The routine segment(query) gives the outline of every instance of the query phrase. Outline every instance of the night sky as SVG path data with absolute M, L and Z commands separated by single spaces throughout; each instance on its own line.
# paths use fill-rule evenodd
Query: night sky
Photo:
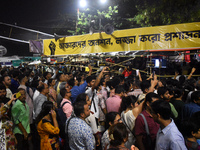
M 53 34 L 53 27 L 50 25 L 55 24 L 59 21 L 58 19 L 60 14 L 72 13 L 76 13 L 76 11 L 77 5 L 76 0 L 50 0 L 46 1 L 42 0 L 37 0 L 33 1 L 23 0 L 15 1 L 17 0 L 6 0 L 1 2 L 0 9 L 0 22 L 15 25 L 22 27 L 39 31 L 54 35 Z M 0 45 L 2 45 L 6 47 L 8 52 L 7 52 L 6 56 L 10 56 L 14 55 L 25 56 L 31 55 L 33 54 L 29 52 L 29 44 L 22 43 L 13 41 L 7 40 L 0 38 Z M 31 32 L 24 33 L 24 31 L 19 31 L 19 29 L 13 28 L 12 30 L 11 38 L 13 38 L 17 35 L 22 37 L 18 37 L 22 39 L 23 39 L 23 36 L 32 36 L 32 40 L 36 37 L 35 33 L 31 33 Z M 2 25 L 0 25 L 0 35 L 8 37 L 10 33 L 10 27 Z

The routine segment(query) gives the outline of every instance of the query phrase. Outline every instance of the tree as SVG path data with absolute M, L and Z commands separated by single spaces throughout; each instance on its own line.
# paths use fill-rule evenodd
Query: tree
M 183 0 L 161 0 L 157 1 L 153 0 L 142 0 L 138 1 L 135 1 L 135 8 L 137 9 L 136 14 L 134 17 L 134 20 L 138 26 L 144 27 L 151 26 L 165 25 L 183 23 L 193 22 L 198 21 L 200 20 L 200 15 L 199 17 L 200 11 L 200 1 L 198 0 L 189 0 L 191 1 Z
M 62 21 L 58 25 L 56 29 L 57 33 L 61 32 L 72 35 L 77 35 L 89 33 L 90 26 L 97 30 L 103 31 L 103 27 L 108 23 L 114 26 L 115 30 L 135 28 L 138 27 L 147 27 L 154 26 L 175 24 L 182 23 L 196 22 L 200 20 L 200 0 L 189 0 L 191 1 L 183 0 L 161 0 L 157 1 L 153 0 L 117 0 L 119 1 L 114 0 L 110 0 L 109 6 L 101 8 L 99 5 L 97 10 L 97 8 L 88 8 L 84 10 L 80 9 L 79 13 L 79 17 L 77 17 L 77 12 L 73 12 L 73 15 L 68 14 L 66 15 L 61 15 Z M 95 6 L 96 1 L 91 1 L 91 5 Z M 101 24 L 101 26 L 98 25 Z

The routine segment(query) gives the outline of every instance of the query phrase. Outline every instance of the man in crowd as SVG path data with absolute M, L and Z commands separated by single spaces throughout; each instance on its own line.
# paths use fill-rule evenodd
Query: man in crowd
M 151 106 L 150 106 L 154 101 L 159 100 L 159 96 L 156 94 L 152 92 L 151 92 L 147 94 L 145 99 L 146 99 L 144 104 L 145 106 L 145 110 L 143 110 L 141 114 L 143 114 L 147 122 L 148 127 L 149 131 L 149 135 L 147 135 L 147 133 L 145 123 L 143 118 L 140 114 L 136 119 L 135 124 L 135 128 L 136 142 L 140 150 L 153 150 L 155 149 L 155 145 L 156 137 L 159 127 L 159 124 L 154 121 L 151 114 Z M 147 136 L 151 136 L 150 137 L 151 142 L 149 144 L 148 141 L 149 140 Z
M 63 73 L 59 73 L 56 75 L 57 81 L 55 86 L 55 90 L 56 90 L 58 96 L 60 93 L 60 89 L 64 88 L 66 83 L 65 81 L 66 81 L 65 75 Z
M 44 71 L 43 76 L 45 79 L 44 83 L 48 84 L 48 81 L 52 76 L 50 72 L 45 72 Z
M 118 85 L 115 89 L 115 96 L 114 94 L 111 98 L 110 96 L 106 101 L 107 111 L 107 113 L 112 112 L 120 112 L 120 110 L 119 110 L 121 105 L 122 99 L 122 98 L 124 95 L 125 90 L 124 89 L 122 85 Z
M 161 125 L 160 126 L 156 138 L 156 146 L 155 150 L 177 150 L 187 150 L 184 139 L 181 133 L 180 133 L 173 120 L 170 118 L 171 110 L 170 104 L 166 101 L 162 100 L 157 100 L 151 104 L 151 109 L 152 107 L 151 113 L 153 117 L 154 121 Z
M 200 91 L 194 91 L 191 95 L 191 102 L 184 105 L 183 110 L 183 116 L 184 118 L 188 118 L 190 117 L 196 112 L 200 111 Z
M 14 127 L 13 131 L 17 140 L 17 149 L 20 150 L 25 150 L 29 149 L 30 145 L 30 142 L 31 138 L 29 134 L 30 134 L 30 130 L 29 115 L 29 107 L 27 103 L 26 102 L 26 92 L 23 88 L 19 88 L 18 90 L 20 94 L 16 102 L 13 106 L 11 110 L 11 112 L 13 119 Z
M 10 99 L 6 97 L 6 87 L 2 84 L 0 84 L 0 103 L 2 103 L 6 104 Z
M 6 94 L 7 92 L 6 97 L 10 99 L 11 99 L 12 95 L 12 92 L 9 88 L 11 84 L 11 80 L 10 76 L 6 75 L 2 77 L 2 83 L 5 85 L 6 89 Z
M 60 94 L 63 98 L 62 103 L 61 101 L 61 106 L 64 106 L 62 108 L 64 113 L 66 114 L 66 118 L 69 118 L 71 115 L 73 111 L 73 107 L 71 101 L 70 102 L 71 93 L 70 88 L 64 88 L 60 90 Z M 66 102 L 68 103 L 65 103 Z
M 156 91 L 155 90 L 156 85 L 158 84 L 157 76 L 155 73 L 154 75 L 152 74 L 148 79 L 141 82 L 140 86 L 143 93 L 143 94 L 138 95 L 138 98 L 139 102 L 143 101 L 147 93 L 152 92 Z M 142 80 L 141 78 L 140 80 Z
M 26 92 L 26 103 L 27 103 L 29 107 L 29 112 L 30 110 L 29 114 L 30 116 L 29 120 L 30 118 L 30 122 L 32 125 L 33 121 L 33 92 L 31 88 L 27 86 L 26 85 L 26 84 L 28 81 L 27 75 L 26 77 L 24 74 L 21 74 L 19 77 L 20 86 L 17 88 L 23 88 Z
M 49 89 L 47 84 L 44 83 L 38 87 L 38 90 L 40 93 L 37 98 L 33 101 L 34 107 L 34 111 L 33 118 L 36 119 L 36 118 L 41 111 L 42 107 L 42 105 L 46 100 L 47 102 L 47 96 L 49 92 Z
M 151 84 L 149 80 L 145 80 L 141 82 L 140 86 L 143 93 L 138 95 L 138 100 L 140 101 L 144 100 L 144 99 L 146 95 L 149 91 L 149 86 L 150 88 Z
M 158 91 L 158 94 L 160 97 L 162 99 L 168 102 L 169 102 L 171 108 L 172 114 L 172 116 L 174 119 L 178 117 L 178 113 L 173 105 L 173 104 L 170 103 L 170 99 L 169 90 L 168 92 L 167 88 L 163 87 L 159 87 L 157 93 Z
M 68 135 L 69 143 L 71 150 L 85 149 L 90 150 L 94 150 L 95 148 L 95 140 L 91 127 L 85 122 L 85 118 L 86 118 L 90 115 L 90 111 L 89 107 L 87 103 L 82 101 L 83 102 L 79 102 L 75 103 L 74 108 L 74 112 L 76 116 L 67 120 L 66 124 L 66 128 L 65 133 L 69 134 Z
M 106 71 L 107 67 L 104 67 L 97 78 L 96 78 L 93 76 L 88 76 L 86 79 L 86 83 L 87 81 L 88 86 L 85 92 L 88 96 L 90 100 L 91 99 L 92 102 L 90 103 L 92 103 L 90 109 L 94 114 L 96 119 L 99 119 L 99 108 L 98 110 L 99 99 L 97 95 L 97 91 L 96 89 L 98 86 L 102 77 L 103 77 L 103 74 L 108 71 Z
M 71 78 L 68 82 L 68 83 L 71 88 L 71 102 L 74 103 L 76 99 L 76 97 L 80 94 L 85 92 L 85 89 L 87 86 L 88 85 L 86 81 L 82 84 L 80 85 L 78 84 L 80 84 L 77 79 L 73 78 Z M 88 76 L 90 76 L 92 72 L 92 68 L 90 64 L 88 67 L 89 67 L 89 71 Z
M 20 85 L 18 81 L 18 76 L 19 78 L 20 72 L 18 70 L 14 70 L 12 74 L 11 84 L 10 89 L 14 95 L 14 93 L 16 93 L 19 86 Z
M 134 91 L 128 93 L 128 95 L 135 95 L 133 96 L 138 97 L 138 95 L 143 94 L 143 93 L 139 85 L 138 81 L 135 81 L 133 84 L 133 89 Z

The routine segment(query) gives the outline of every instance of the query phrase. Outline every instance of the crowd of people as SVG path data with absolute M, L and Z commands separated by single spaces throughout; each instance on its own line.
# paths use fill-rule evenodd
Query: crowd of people
M 0 142 L 0 150 L 9 150 L 65 150 L 69 149 L 76 150 L 154 150 L 200 150 L 200 80 L 194 79 L 192 76 L 197 69 L 193 67 L 191 73 L 186 77 L 182 75 L 178 77 L 177 72 L 173 78 L 162 78 L 158 79 L 156 74 L 151 74 L 149 77 L 143 76 L 139 73 L 137 77 L 132 71 L 126 69 L 120 74 L 111 73 L 108 67 L 104 67 L 97 73 L 93 73 L 93 67 L 89 65 L 89 71 L 85 71 L 84 69 L 63 67 L 59 69 L 53 69 L 51 71 L 40 68 L 36 65 L 33 69 L 27 66 L 17 68 L 7 67 L 0 68 Z

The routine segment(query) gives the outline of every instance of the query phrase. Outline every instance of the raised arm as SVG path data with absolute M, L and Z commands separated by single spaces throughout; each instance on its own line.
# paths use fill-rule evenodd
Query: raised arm
M 179 73 L 176 71 L 175 70 L 175 74 L 174 79 L 176 79 Z
M 17 93 L 13 94 L 11 98 L 7 103 L 8 104 L 6 104 L 2 107 L 0 109 L 0 119 L 2 115 L 7 112 L 7 111 L 10 107 L 11 103 L 15 100 L 16 100 L 15 96 L 16 94 Z
M 154 80 L 151 80 L 151 85 L 149 89 L 148 94 L 150 92 L 154 92 L 154 89 L 158 82 L 157 77 L 156 73 L 155 75 L 154 73 Z
M 142 82 L 142 79 L 139 69 L 138 72 L 139 81 Z
M 196 68 L 193 67 L 190 74 L 189 75 L 187 79 L 190 79 L 195 71 L 196 71 Z
M 88 65 L 89 71 L 88 76 L 91 76 L 92 72 L 92 66 L 90 64 Z
M 109 68 L 108 67 L 104 67 L 97 78 L 96 79 L 96 80 L 92 88 L 93 91 L 98 85 L 99 85 L 100 81 L 103 76 L 104 73 L 107 72 L 109 72 L 105 70 Z
M 142 105 L 144 105 L 144 101 L 142 101 L 138 106 L 132 109 L 132 112 L 135 117 L 136 119 L 137 117 L 142 111 L 144 106 Z

